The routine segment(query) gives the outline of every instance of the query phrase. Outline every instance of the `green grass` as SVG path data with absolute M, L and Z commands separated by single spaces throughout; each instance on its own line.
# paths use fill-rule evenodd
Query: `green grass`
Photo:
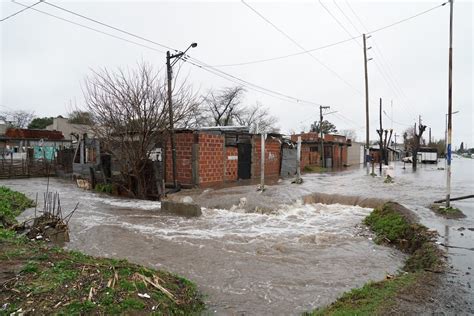
M 371 315 L 383 314 L 383 310 L 394 304 L 391 299 L 395 296 L 398 291 L 414 284 L 417 280 L 418 275 L 414 274 L 406 274 L 396 278 L 377 282 L 370 282 L 366 284 L 361 288 L 357 288 L 345 293 L 335 302 L 326 308 L 318 309 L 310 313 L 304 314 L 306 315 Z
M 34 206 L 34 202 L 28 198 L 23 194 L 12 190 L 4 186 L 0 186 L 0 227 L 9 227 L 17 223 L 15 218 L 22 212 L 27 208 Z
M 107 315 L 114 314 L 149 314 L 182 315 L 197 314 L 205 308 L 202 298 L 193 282 L 165 271 L 154 270 L 122 260 L 92 257 L 76 251 L 68 251 L 41 241 L 30 240 L 5 227 L 0 227 L 0 271 L 7 275 L 16 275 L 3 281 L 0 300 L 7 307 L 0 311 L 0 315 L 9 315 L 21 309 L 26 314 L 84 315 L 89 314 Z M 2 207 L 0 215 L 9 216 L 9 221 L 14 222 L 14 217 L 26 208 L 32 206 L 32 201 L 21 194 L 0 186 Z M 159 284 L 173 294 L 172 299 L 155 287 L 144 282 L 140 275 L 158 280 Z M 137 293 L 148 293 L 149 299 L 139 297 Z
M 97 185 L 96 183 L 94 190 L 97 192 L 111 194 L 113 191 L 113 186 L 112 184 L 108 184 L 98 183 Z
M 444 217 L 449 218 L 455 219 L 462 218 L 466 217 L 464 213 L 459 209 L 451 206 L 450 207 L 446 207 L 442 205 L 436 204 L 434 204 L 429 207 L 434 211 L 434 212 Z
M 369 226 L 376 235 L 375 242 L 392 245 L 410 255 L 405 264 L 404 271 L 390 279 L 365 284 L 362 288 L 357 288 L 345 293 L 331 305 L 305 314 L 308 315 L 382 315 L 392 306 L 396 304 L 397 295 L 402 292 L 410 291 L 411 286 L 424 280 L 426 270 L 430 271 L 442 269 L 443 265 L 441 258 L 441 253 L 433 241 L 433 235 L 425 226 L 412 222 L 403 211 L 400 211 L 400 206 L 393 203 L 386 203 L 372 210 L 370 215 L 365 218 L 364 223 Z

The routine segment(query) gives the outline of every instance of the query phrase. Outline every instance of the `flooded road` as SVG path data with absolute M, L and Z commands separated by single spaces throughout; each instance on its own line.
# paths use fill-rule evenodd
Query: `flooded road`
M 445 171 L 438 170 L 436 165 L 424 165 L 414 174 L 410 165 L 396 164 L 394 184 L 384 184 L 382 177 L 370 177 L 364 167 L 336 173 L 314 174 L 305 175 L 303 185 L 295 185 L 286 180 L 277 185 L 269 186 L 264 193 L 256 192 L 255 186 L 236 187 L 218 190 L 188 191 L 205 209 L 201 218 L 180 218 L 161 213 L 159 202 L 118 199 L 80 190 L 71 182 L 51 178 L 50 190 L 60 192 L 64 213 L 73 208 L 76 202 L 81 202 L 70 223 L 71 239 L 68 248 L 81 250 L 92 255 L 126 258 L 134 262 L 179 273 L 195 281 L 204 293 L 211 313 L 224 314 L 297 314 L 331 302 L 343 292 L 363 284 L 369 280 L 378 280 L 401 267 L 405 258 L 400 252 L 373 244 L 367 232 L 357 225 L 372 210 L 353 206 L 311 204 L 302 206 L 300 200 L 303 196 L 315 192 L 393 199 L 414 210 L 424 224 L 439 231 L 441 243 L 445 244 L 454 273 L 450 274 L 446 282 L 459 284 L 466 291 L 450 293 L 469 301 L 472 297 L 472 273 L 474 231 L 468 229 L 474 227 L 474 209 L 472 200 L 457 201 L 453 204 L 463 210 L 467 218 L 459 220 L 446 220 L 435 215 L 427 207 L 432 201 L 445 197 Z M 474 159 L 455 159 L 453 163 L 453 197 L 474 193 Z M 28 194 L 31 198 L 45 190 L 46 179 L 0 181 L 0 184 Z M 244 212 L 250 206 L 266 210 L 265 214 Z M 22 215 L 28 218 L 34 211 L 30 209 Z
M 211 313 L 260 315 L 267 314 L 297 314 L 330 303 L 343 292 L 372 280 L 382 279 L 386 273 L 393 273 L 403 264 L 404 256 L 395 250 L 375 245 L 366 231 L 358 225 L 371 209 L 352 206 L 312 204 L 307 206 L 297 202 L 275 208 L 272 214 L 247 213 L 235 206 L 232 210 L 214 209 L 204 209 L 201 218 L 183 218 L 160 213 L 160 202 L 118 199 L 80 190 L 69 182 L 58 179 L 51 179 L 50 190 L 60 192 L 64 214 L 73 208 L 76 202 L 81 202 L 70 223 L 71 241 L 66 247 L 83 251 L 91 255 L 126 258 L 134 262 L 179 273 L 195 281 L 205 295 Z M 45 179 L 1 181 L 1 184 L 26 193 L 31 197 L 45 188 Z M 29 209 L 21 217 L 31 217 L 34 210 Z

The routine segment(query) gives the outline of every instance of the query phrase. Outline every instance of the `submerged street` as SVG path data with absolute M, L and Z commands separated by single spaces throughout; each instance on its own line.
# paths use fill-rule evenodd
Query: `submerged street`
M 376 245 L 361 222 L 371 209 L 344 205 L 302 204 L 301 198 L 314 192 L 389 199 L 399 202 L 415 212 L 422 223 L 440 233 L 439 241 L 447 252 L 452 271 L 445 276 L 440 291 L 448 291 L 461 305 L 459 311 L 466 311 L 474 300 L 471 271 L 474 254 L 472 247 L 474 239 L 474 208 L 471 200 L 453 202 L 468 216 L 459 220 L 448 220 L 437 216 L 427 208 L 429 204 L 445 195 L 444 171 L 436 169 L 443 166 L 442 161 L 436 165 L 421 165 L 416 173 L 412 172 L 411 165 L 396 164 L 394 183 L 385 185 L 382 177 L 370 177 L 365 168 L 352 168 L 345 171 L 303 175 L 303 185 L 291 184 L 291 180 L 285 180 L 276 185 L 268 186 L 264 193 L 257 192 L 254 186 L 233 187 L 218 190 L 184 191 L 179 195 L 190 195 L 204 207 L 202 216 L 198 218 L 183 218 L 160 212 L 160 202 L 121 199 L 81 190 L 72 182 L 51 177 L 49 191 L 60 192 L 63 211 L 67 214 L 79 202 L 79 207 L 69 224 L 71 239 L 66 248 L 80 250 L 92 255 L 128 259 L 133 262 L 178 273 L 196 282 L 206 297 L 209 312 L 220 314 L 238 313 L 255 314 L 298 314 L 332 302 L 345 291 L 362 285 L 370 280 L 381 280 L 388 274 L 394 274 L 403 264 L 405 255 L 395 249 Z M 474 160 L 458 158 L 453 161 L 453 197 L 472 193 L 474 189 L 473 177 Z M 46 190 L 46 178 L 6 180 L 0 183 L 25 194 L 32 198 Z M 455 311 L 437 300 L 434 292 L 433 308 Z M 21 215 L 22 219 L 32 217 L 35 209 L 30 209 Z

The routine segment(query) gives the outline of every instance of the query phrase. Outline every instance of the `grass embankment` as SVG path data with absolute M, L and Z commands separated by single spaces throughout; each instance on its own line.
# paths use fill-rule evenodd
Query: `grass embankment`
M 179 276 L 166 272 L 149 269 L 126 261 L 91 257 L 75 251 L 67 251 L 40 241 L 33 241 L 5 227 L 0 227 L 0 303 L 0 314 L 10 314 L 20 311 L 24 313 L 76 315 L 81 314 L 148 314 L 183 315 L 199 313 L 204 308 L 204 304 L 194 284 Z M 2 194 L 0 216 L 7 218 L 12 222 L 16 222 L 14 217 L 26 208 L 32 205 L 32 201 L 19 193 L 0 187 Z
M 450 219 L 454 219 L 465 218 L 466 216 L 460 209 L 453 207 L 447 207 L 443 205 L 439 204 L 434 204 L 430 206 L 430 209 L 440 216 Z
M 390 276 L 381 281 L 367 283 L 361 288 L 354 289 L 344 294 L 336 301 L 327 307 L 313 311 L 310 315 L 383 315 L 397 309 L 396 305 L 399 301 L 399 297 L 411 292 L 428 278 L 429 271 L 441 271 L 444 264 L 441 258 L 441 253 L 434 242 L 434 234 L 424 226 L 414 222 L 401 205 L 394 203 L 386 203 L 372 210 L 374 211 L 363 221 L 376 233 L 375 243 L 391 245 L 410 255 L 406 261 L 402 272 L 395 276 Z

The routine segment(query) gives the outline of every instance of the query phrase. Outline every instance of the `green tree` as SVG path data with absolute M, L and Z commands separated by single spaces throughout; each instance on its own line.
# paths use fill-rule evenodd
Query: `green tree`
M 28 125 L 28 129 L 44 129 L 49 125 L 53 124 L 53 117 L 43 117 L 41 118 L 37 117 L 39 118 L 34 118 Z
M 72 124 L 76 124 L 93 125 L 94 123 L 93 116 L 90 112 L 84 111 L 75 110 L 70 113 L 69 116 L 68 122 Z
M 320 133 L 322 128 L 322 132 L 325 134 L 330 134 L 337 133 L 337 129 L 335 125 L 332 123 L 326 120 L 323 120 L 322 123 L 318 121 L 316 121 L 312 124 L 311 125 L 311 130 L 309 131 L 313 132 Z

